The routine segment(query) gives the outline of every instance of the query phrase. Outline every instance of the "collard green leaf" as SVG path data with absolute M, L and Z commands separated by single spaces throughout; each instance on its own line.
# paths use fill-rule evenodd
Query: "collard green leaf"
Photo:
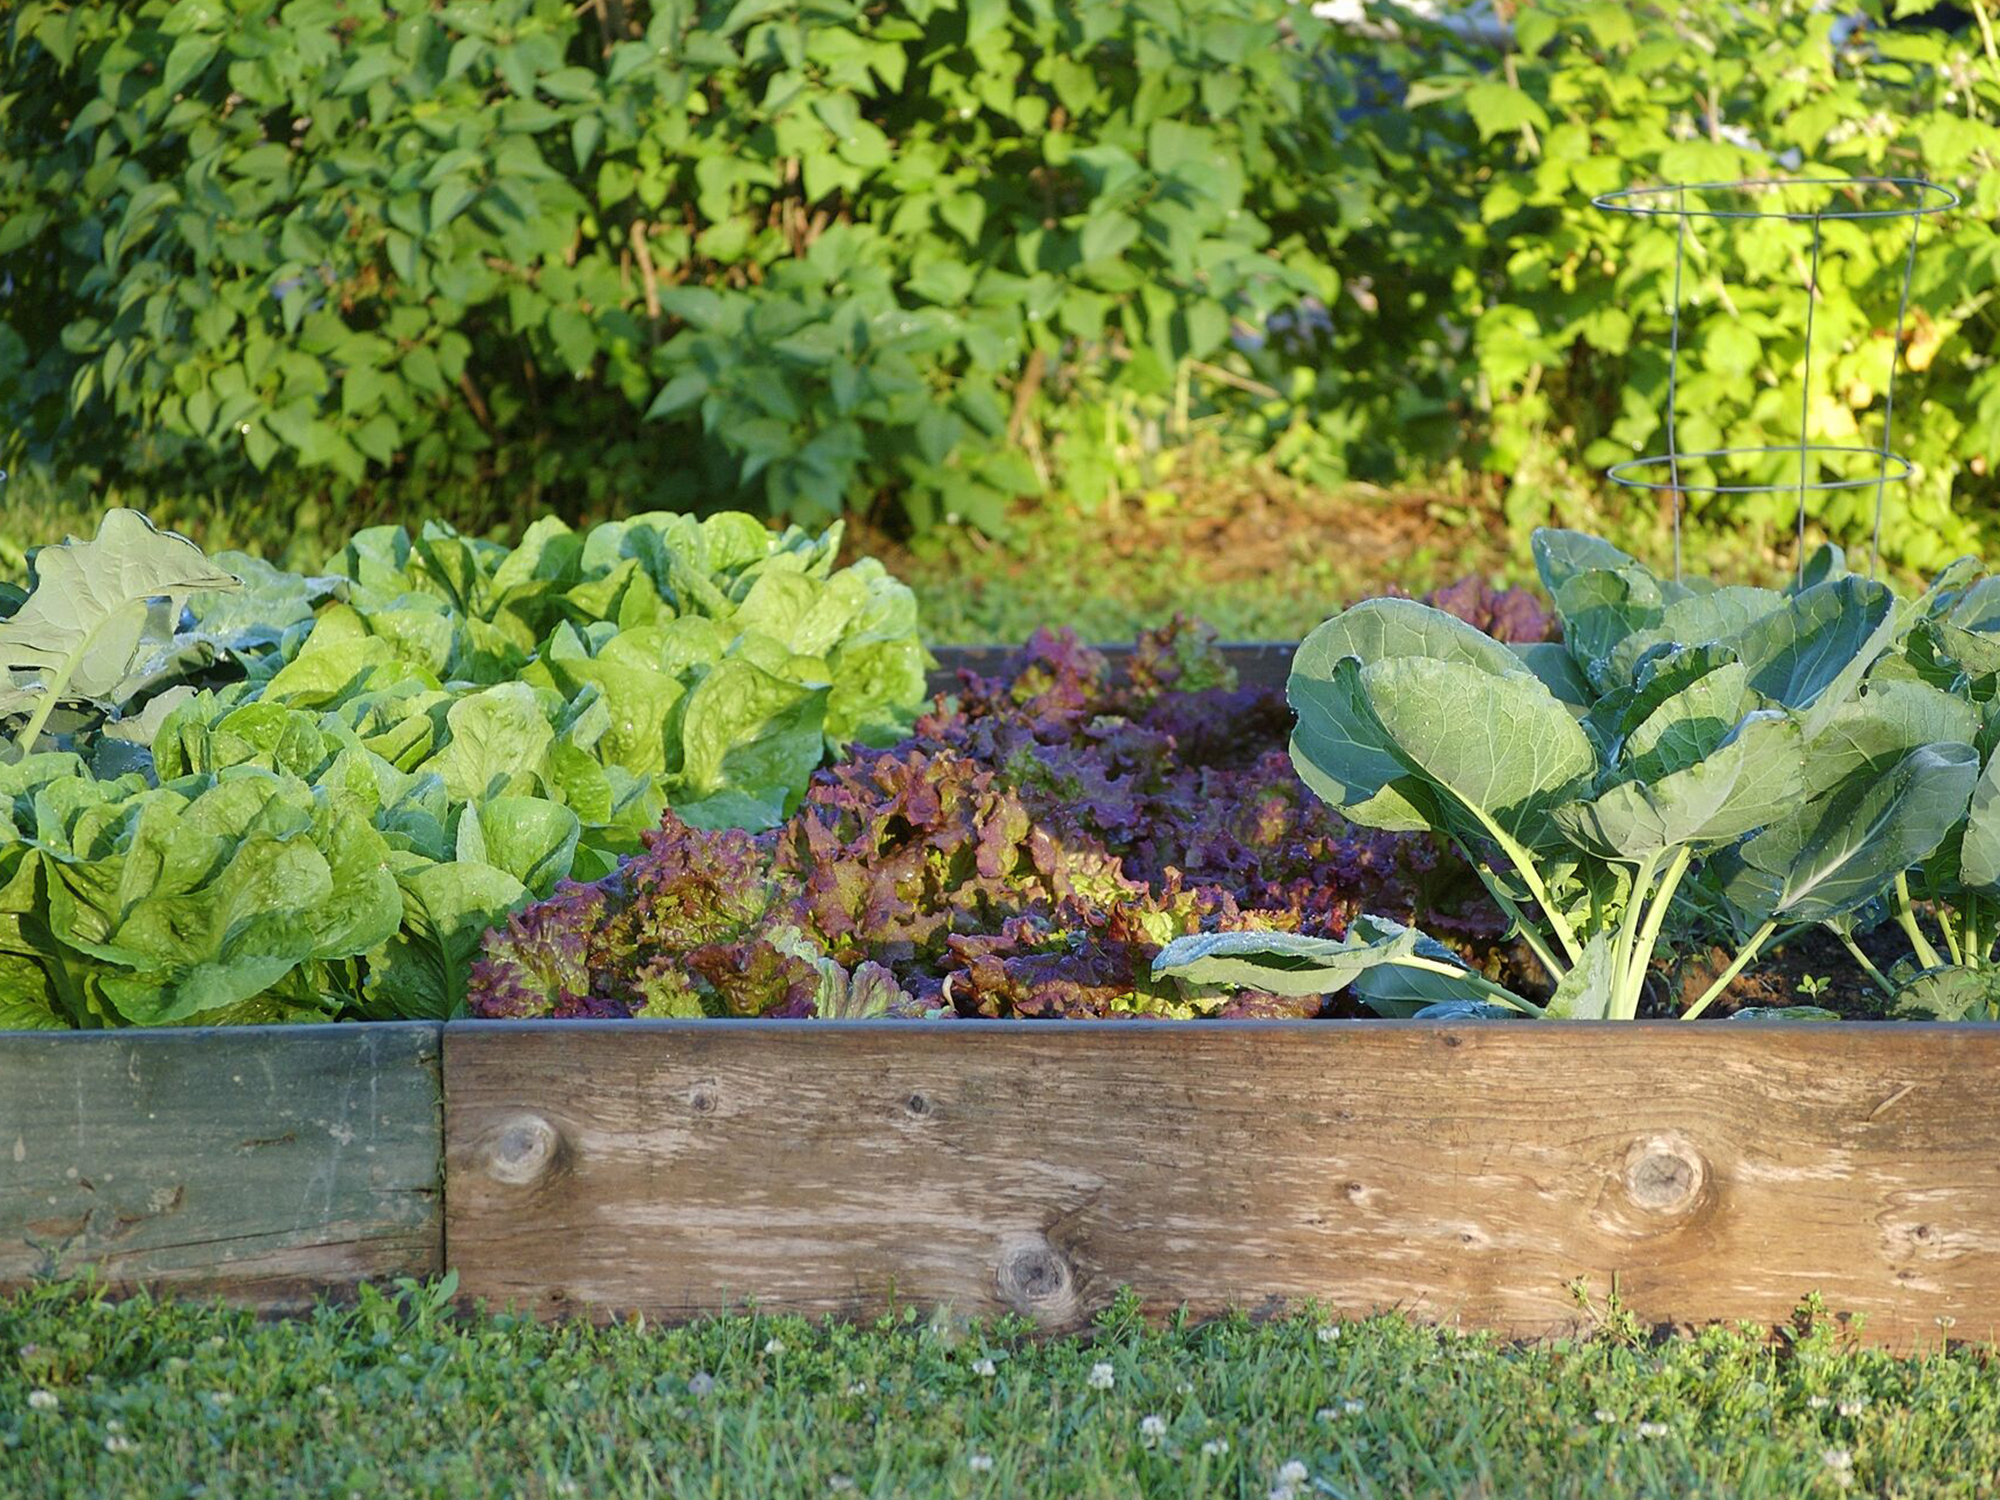
M 1623 661 L 1619 653 L 1627 640 L 1658 627 L 1667 605 L 1658 580 L 1641 568 L 1583 571 L 1565 578 L 1552 597 L 1563 626 L 1564 645 L 1597 691 L 1606 693 L 1628 682 L 1637 660 Z M 1657 643 L 1657 637 L 1648 635 L 1648 643 Z
M 1762 710 L 1748 716 L 1705 758 L 1663 773 L 1653 771 L 1607 789 L 1592 799 L 1568 805 L 1557 812 L 1557 823 L 1578 845 L 1608 858 L 1636 860 L 1686 845 L 1702 850 L 1729 843 L 1788 814 L 1797 807 L 1804 783 L 1805 754 L 1801 729 L 1792 715 Z
M 1898 1016 L 1953 1022 L 2000 1020 L 2000 969 L 1944 966 L 1922 971 L 1898 989 L 1891 1005 Z
M 117 704 L 134 669 L 157 601 L 168 601 L 168 621 L 195 590 L 232 590 L 239 581 L 209 561 L 197 545 L 171 532 L 161 532 L 136 511 L 115 508 L 107 511 L 96 538 L 41 549 L 34 557 L 34 588 L 10 617 L 0 623 L 0 670 L 14 675 L 15 687 L 31 687 L 53 699 L 71 696 Z
M 1929 855 L 1963 819 L 1980 768 L 1976 752 L 1968 745 L 1949 743 L 1918 747 L 1879 777 L 1859 778 L 1834 793 L 1799 807 L 1745 843 L 1725 888 L 1733 904 L 1763 920 L 1822 921 L 1856 910 L 1877 896 L 1898 875 Z
M 1391 753 L 1418 783 L 1435 793 L 1441 814 L 1467 834 L 1484 838 L 1489 823 L 1520 844 L 1533 847 L 1556 839 L 1548 814 L 1589 786 L 1599 764 L 1589 741 L 1570 713 L 1531 674 L 1497 676 L 1461 662 L 1405 657 L 1372 662 L 1354 674 Z
M 1531 546 L 1538 574 L 1546 592 L 1553 598 L 1570 578 L 1588 571 L 1615 571 L 1639 568 L 1637 560 L 1608 542 L 1586 533 L 1556 528 L 1539 528 L 1532 535 Z
M 1545 1018 L 1553 1020 L 1600 1020 L 1608 1018 L 1613 1007 L 1616 970 L 1611 932 L 1601 930 L 1589 939 L 1580 958 L 1562 977 L 1545 1010 Z
M 1905 680 L 1878 680 L 1871 676 L 1858 694 L 1833 712 L 1810 743 L 1807 754 L 1805 796 L 1817 798 L 1856 776 L 1880 774 L 1918 746 L 1946 742 L 1974 743 L 1979 730 L 1979 713 L 1969 701 L 1924 683 Z
M 1711 645 L 1731 639 L 1752 625 L 1785 606 L 1785 597 L 1775 591 L 1744 586 L 1727 586 L 1665 604 L 1657 624 L 1636 631 L 1616 644 L 1609 655 L 1613 681 L 1632 681 L 1640 660 L 1647 652 L 1668 644 L 1683 648 Z
M 1788 601 L 1783 609 L 1762 617 L 1727 640 L 1748 669 L 1750 686 L 1769 699 L 1801 713 L 1809 741 L 1855 692 L 1871 666 L 1892 645 L 1898 623 L 1894 596 L 1880 583 L 1851 575 L 1807 588 Z
M 1989 894 L 2000 893 L 2000 750 L 1988 755 L 1984 768 L 1973 788 L 1963 834 L 1958 871 L 1959 879 L 1972 890 Z
M 1155 980 L 1174 979 L 1191 986 L 1213 986 L 1297 996 L 1332 995 L 1375 968 L 1417 955 L 1422 934 L 1397 924 L 1386 923 L 1343 940 L 1283 932 L 1231 931 L 1184 936 L 1167 943 L 1155 958 L 1152 971 Z
M 1557 700 L 1579 717 L 1585 715 L 1598 699 L 1588 679 L 1566 648 L 1556 642 L 1536 642 L 1510 646 L 1524 664 L 1550 691 Z

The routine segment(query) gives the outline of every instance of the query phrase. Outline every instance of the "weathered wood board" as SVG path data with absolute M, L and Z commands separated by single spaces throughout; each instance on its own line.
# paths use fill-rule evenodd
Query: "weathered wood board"
M 0 1285 L 91 1268 L 112 1286 L 161 1285 L 276 1309 L 305 1305 L 315 1292 L 349 1290 L 360 1280 L 435 1273 L 442 1267 L 441 1112 L 438 1026 L 394 1024 L 75 1033 L 0 1033 Z
M 1989 1339 L 2000 1326 L 2000 1028 L 1899 1025 L 1256 1023 L 644 1023 L 459 1024 L 446 1028 L 448 1241 L 463 1293 L 539 1310 L 685 1316 L 753 1300 L 764 1308 L 865 1315 L 898 1300 L 987 1315 L 1015 1309 L 1053 1328 L 1077 1327 L 1126 1284 L 1153 1310 L 1264 1309 L 1314 1297 L 1344 1316 L 1388 1308 L 1526 1337 L 1573 1329 L 1581 1321 L 1571 1284 L 1611 1291 L 1648 1323 L 1781 1322 L 1815 1290 L 1837 1314 L 1865 1314 L 1864 1339 L 1901 1348 L 1943 1336 Z
M 1220 649 L 1235 668 L 1242 687 L 1263 686 L 1284 687 L 1298 642 L 1225 643 Z M 962 669 L 985 675 L 995 674 L 1008 658 L 1020 651 L 1018 646 L 981 646 L 940 646 L 932 649 L 938 665 L 928 676 L 928 689 L 932 694 L 957 692 L 959 685 L 957 673 Z M 1124 674 L 1134 649 L 1129 643 L 1096 646 L 1109 659 L 1115 677 Z

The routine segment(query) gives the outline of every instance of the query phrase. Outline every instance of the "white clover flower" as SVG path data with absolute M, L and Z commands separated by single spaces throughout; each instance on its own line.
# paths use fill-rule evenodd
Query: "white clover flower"
M 1318 1409 L 1316 1413 L 1316 1420 L 1324 1423 L 1335 1421 L 1340 1414 L 1337 1408 L 1329 1406 Z
M 1096 1362 L 1092 1367 L 1087 1378 L 1087 1384 L 1093 1389 L 1104 1391 L 1112 1389 L 1115 1383 L 1115 1373 L 1112 1365 L 1106 1362 Z
M 1337 1324 L 1320 1325 L 1316 1330 L 1316 1339 L 1323 1344 L 1329 1344 L 1335 1342 L 1341 1335 L 1341 1325 Z
M 763 1352 L 767 1355 L 775 1356 L 784 1353 L 786 1346 L 780 1338 L 774 1337 L 767 1341 Z
M 972 1366 L 974 1373 L 982 1377 L 993 1377 L 996 1372 L 995 1362 L 990 1358 L 979 1358 Z
M 107 1421 L 105 1425 L 107 1432 L 114 1433 L 124 1432 L 125 1426 L 122 1420 L 114 1418 Z
M 1230 1446 L 1226 1439 L 1216 1438 L 1205 1441 L 1201 1447 L 1202 1454 L 1207 1457 L 1219 1457 L 1227 1454 Z
M 1155 1445 L 1165 1437 L 1168 1425 L 1163 1417 L 1156 1414 L 1150 1414 L 1142 1418 L 1140 1425 L 1140 1435 L 1142 1443 L 1149 1447 Z
M 232 1392 L 218 1389 L 209 1393 L 210 1400 L 218 1407 L 227 1407 L 233 1404 L 235 1398 Z
M 1289 1461 L 1280 1468 L 1277 1479 L 1280 1484 L 1299 1485 L 1306 1483 L 1309 1478 L 1309 1470 L 1302 1461 L 1295 1459 Z
M 856 1483 L 852 1478 L 843 1474 L 835 1474 L 828 1479 L 828 1488 L 830 1492 L 840 1493 L 852 1491 L 856 1488 Z
M 336 1395 L 334 1387 L 329 1384 L 322 1383 L 314 1387 L 314 1393 L 326 1401 L 332 1401 Z
M 1826 1408 L 1830 1403 L 1828 1398 L 1822 1395 L 1815 1395 L 1808 1398 L 1807 1405 L 1814 1410 L 1820 1410 Z
M 1667 1424 L 1662 1422 L 1643 1421 L 1638 1424 L 1637 1431 L 1642 1438 L 1656 1438 L 1666 1436 L 1670 1430 Z
M 1825 1449 L 1822 1456 L 1827 1467 L 1837 1471 L 1846 1471 L 1852 1468 L 1853 1461 L 1850 1449 Z
M 849 1383 L 846 1388 L 846 1394 L 850 1396 L 858 1396 L 865 1395 L 869 1389 L 868 1381 L 857 1379 Z
M 967 1460 L 968 1468 L 977 1473 L 991 1473 L 995 1466 L 995 1460 L 991 1455 L 983 1454 L 973 1454 Z
M 1342 1409 L 1345 1415 L 1357 1415 L 1365 1411 L 1365 1403 L 1359 1399 L 1349 1398 L 1342 1401 Z
M 705 1397 L 714 1391 L 716 1383 L 714 1377 L 706 1371 L 699 1371 L 688 1380 L 689 1393 L 698 1397 Z
M 1599 1407 L 1594 1411 L 1594 1419 L 1601 1424 L 1612 1424 L 1618 1420 L 1616 1414 L 1607 1408 Z
M 1182 1380 L 1176 1383 L 1176 1389 L 1177 1393 L 1183 1396 L 1189 1396 L 1193 1394 L 1194 1387 L 1190 1381 Z
M 140 1446 L 133 1438 L 120 1434 L 113 1434 L 105 1439 L 104 1448 L 109 1455 L 124 1455 L 136 1452 Z
M 39 1388 L 30 1392 L 26 1402 L 30 1409 L 41 1411 L 55 1410 L 59 1405 L 59 1399 L 54 1392 L 43 1388 Z
M 1838 1414 L 1843 1417 L 1849 1418 L 1858 1417 L 1867 1404 L 1867 1400 L 1864 1396 L 1841 1401 L 1836 1408 Z

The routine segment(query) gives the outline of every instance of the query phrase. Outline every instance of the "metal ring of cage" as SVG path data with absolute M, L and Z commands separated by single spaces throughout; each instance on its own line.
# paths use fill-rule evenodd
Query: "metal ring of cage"
M 1643 217 L 1678 217 L 1724 219 L 1772 219 L 1793 222 L 1866 220 L 1938 214 L 1960 205 L 1958 194 L 1920 177 L 1858 176 L 1831 178 L 1767 178 L 1717 182 L 1632 187 L 1598 195 L 1590 201 L 1599 209 Z M 1685 207 L 1686 194 L 1736 192 L 1747 195 L 1816 188 L 1856 192 L 1884 190 L 1894 193 L 1914 192 L 1919 202 L 1891 206 L 1805 211 Z M 1674 206 L 1652 206 L 1643 200 L 1675 195 Z
M 1922 178 L 1859 176 L 1827 178 L 1749 178 L 1733 181 L 1632 187 L 1592 197 L 1593 207 L 1641 218 L 1673 218 L 1677 229 L 1670 309 L 1670 360 L 1665 420 L 1667 452 L 1613 464 L 1604 472 L 1612 482 L 1628 488 L 1670 493 L 1673 497 L 1674 577 L 1682 575 L 1682 495 L 1796 493 L 1797 578 L 1803 583 L 1805 556 L 1805 504 L 1807 492 L 1873 487 L 1877 489 L 1869 574 L 1878 569 L 1884 496 L 1887 484 L 1910 477 L 1912 462 L 1892 452 L 1896 368 L 1903 342 L 1919 229 L 1924 218 L 1957 207 L 1960 201 L 1953 191 Z M 1682 278 L 1690 220 L 1779 220 L 1812 226 L 1811 257 L 1806 279 L 1807 307 L 1798 440 L 1795 444 L 1682 452 L 1676 440 Z M 1814 323 L 1824 222 L 1906 218 L 1911 222 L 1885 390 L 1883 438 L 1879 448 L 1811 443 L 1809 428 Z M 1681 462 L 1736 459 L 1796 453 L 1799 473 L 1795 482 L 1755 484 L 1690 484 L 1680 472 Z M 1735 192 L 1749 198 L 1786 192 L 1813 191 L 1846 195 L 1850 205 L 1807 210 L 1711 207 L 1706 198 Z M 1810 479 L 1810 462 L 1814 456 L 1870 456 L 1878 461 L 1873 478 Z M 1870 201 L 1870 195 L 1911 199 L 1886 205 Z M 1639 477 L 1665 466 L 1666 481 Z
M 1622 461 L 1607 468 L 1607 477 L 1624 487 L 1655 491 L 1677 491 L 1686 494 L 1756 494 L 1798 489 L 1793 482 L 1732 484 L 1687 482 L 1684 477 L 1660 481 L 1637 478 L 1635 471 L 1666 466 L 1671 472 L 1679 462 L 1728 460 L 1800 453 L 1799 444 L 1748 446 L 1658 454 Z M 1891 452 L 1885 459 L 1892 469 L 1888 474 L 1814 480 L 1803 486 L 1807 491 L 1818 492 L 1863 488 L 1905 480 L 1914 470 L 1910 460 Z M 1812 456 L 1859 455 L 1882 458 L 1882 450 L 1870 445 L 1806 444 L 1805 452 Z

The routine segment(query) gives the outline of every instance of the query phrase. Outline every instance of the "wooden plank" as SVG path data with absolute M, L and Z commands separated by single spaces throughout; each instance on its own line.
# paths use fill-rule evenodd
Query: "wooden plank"
M 442 1267 L 441 1129 L 438 1026 L 393 1024 L 73 1033 L 0 1033 L 0 1285 L 92 1269 L 113 1286 L 160 1285 L 279 1310 L 305 1305 L 316 1292 L 348 1290 L 359 1280 L 434 1273 Z
M 1582 1279 L 1599 1300 L 1612 1289 L 1647 1323 L 1782 1322 L 1808 1292 L 1865 1321 L 1864 1338 L 1897 1347 L 1937 1338 L 1947 1316 L 1958 1338 L 1990 1338 L 2000 1326 L 2000 1028 L 1903 1025 L 1256 1023 L 458 1023 L 446 1029 L 448 1241 L 463 1293 L 539 1310 L 683 1317 L 743 1302 L 815 1314 L 870 1315 L 897 1299 L 985 1315 L 1010 1310 L 1073 1329 L 1126 1284 L 1153 1310 L 1269 1309 L 1315 1297 L 1343 1316 L 1390 1308 L 1524 1337 L 1567 1331 L 1581 1321 L 1570 1286 Z
M 1265 686 L 1283 688 L 1298 642 L 1268 642 L 1226 643 L 1219 648 L 1236 669 L 1242 687 Z M 955 693 L 959 686 L 958 672 L 962 669 L 993 676 L 1020 648 L 1016 646 L 981 646 L 939 646 L 931 649 L 939 665 L 929 673 L 927 683 L 930 694 Z M 1123 677 L 1133 652 L 1132 643 L 1096 646 L 1110 661 L 1115 677 Z

